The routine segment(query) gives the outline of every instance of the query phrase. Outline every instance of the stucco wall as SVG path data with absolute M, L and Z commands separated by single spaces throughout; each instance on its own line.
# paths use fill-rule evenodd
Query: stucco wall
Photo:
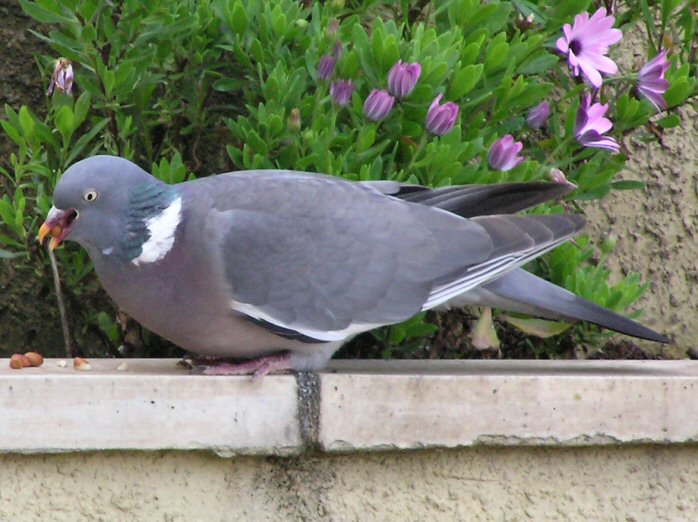
M 362 520 L 398 520 L 539 521 L 552 520 L 579 521 L 689 521 L 698 519 L 698 446 L 627 446 L 594 448 L 494 448 L 282 458 L 245 457 L 228 459 L 198 452 L 122 452 L 52 455 L 0 455 L 0 519 L 11 521 L 116 521 L 139 520 L 174 522 L 258 520 Z
M 648 284 L 648 290 L 634 308 L 642 311 L 641 322 L 673 338 L 677 344 L 662 348 L 655 343 L 639 342 L 647 349 L 675 357 L 685 357 L 687 350 L 695 348 L 698 340 L 698 322 L 695 318 L 698 307 L 698 294 L 694 291 L 698 277 L 698 195 L 696 181 L 698 174 L 698 116 L 696 98 L 678 111 L 682 124 L 678 127 L 661 131 L 661 142 L 644 143 L 634 137 L 624 139 L 624 144 L 630 153 L 630 160 L 618 179 L 639 180 L 648 184 L 645 191 L 615 191 L 601 201 L 592 201 L 584 206 L 590 234 L 597 244 L 610 235 L 618 238 L 617 248 L 609 258 L 608 265 L 615 278 L 633 271 L 640 274 L 642 282 Z M 613 53 L 622 74 L 636 72 L 646 61 L 646 44 L 640 25 L 626 32 L 619 48 Z
M 636 271 L 650 287 L 636 307 L 643 310 L 642 322 L 674 338 L 677 346 L 673 347 L 675 355 L 682 355 L 687 349 L 695 348 L 698 337 L 698 322 L 695 318 L 698 307 L 698 295 L 695 291 L 698 275 L 698 195 L 696 181 L 698 174 L 698 112 L 691 106 L 680 111 L 682 126 L 665 132 L 663 144 L 655 143 L 644 146 L 629 142 L 633 155 L 628 167 L 621 176 L 625 179 L 638 179 L 647 182 L 646 191 L 616 191 L 602 201 L 586 205 L 584 210 L 588 218 L 592 235 L 601 238 L 612 234 L 618 237 L 617 247 L 609 261 L 615 276 Z

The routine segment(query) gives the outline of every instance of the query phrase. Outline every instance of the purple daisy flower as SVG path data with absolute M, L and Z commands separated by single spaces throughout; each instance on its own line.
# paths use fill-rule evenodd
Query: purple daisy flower
M 611 137 L 602 135 L 612 128 L 612 122 L 604 116 L 608 109 L 608 104 L 591 103 L 591 95 L 584 95 L 577 111 L 575 127 L 575 135 L 578 142 L 585 147 L 591 147 L 607 149 L 615 153 L 619 153 L 620 147 L 617 141 Z
M 363 109 L 366 117 L 372 121 L 380 121 L 386 118 L 391 111 L 395 102 L 395 98 L 386 91 L 382 90 L 373 89 L 365 101 Z
M 664 75 L 671 65 L 667 58 L 667 51 L 663 50 L 640 70 L 638 77 L 637 91 L 655 106 L 658 111 L 668 108 L 662 95 L 667 91 L 669 84 Z
M 351 99 L 354 87 L 351 80 L 343 80 L 341 79 L 330 83 L 330 94 L 335 104 L 341 107 L 345 107 Z
M 448 102 L 442 105 L 438 105 L 444 94 L 439 94 L 432 103 L 428 111 L 425 122 L 427 130 L 432 134 L 438 136 L 444 135 L 452 130 L 454 126 L 459 113 L 459 106 L 453 102 Z
M 493 170 L 508 171 L 514 168 L 524 161 L 523 157 L 518 155 L 523 147 L 522 142 L 514 142 L 514 138 L 508 134 L 493 143 L 488 153 L 488 163 Z
M 530 128 L 537 129 L 543 126 L 546 122 L 550 114 L 550 104 L 544 101 L 539 104 L 531 109 L 528 113 L 526 118 L 526 122 Z
M 388 88 L 392 95 L 398 99 L 402 99 L 408 96 L 413 90 L 421 74 L 421 66 L 419 63 L 405 64 L 400 60 L 393 65 L 389 72 L 388 77 Z
M 573 25 L 565 24 L 563 28 L 564 37 L 559 38 L 556 43 L 558 50 L 567 56 L 567 60 L 575 76 L 583 75 L 596 89 L 602 85 L 601 73 L 614 74 L 618 71 L 617 64 L 607 57 L 609 46 L 621 40 L 622 32 L 618 29 L 612 29 L 615 19 L 612 15 L 606 16 L 606 9 L 602 6 L 589 19 L 589 14 L 585 12 L 576 16 Z

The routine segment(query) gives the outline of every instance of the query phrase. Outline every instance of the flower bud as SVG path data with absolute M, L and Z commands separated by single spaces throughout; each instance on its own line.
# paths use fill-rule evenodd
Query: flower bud
M 398 99 L 402 99 L 408 96 L 413 90 L 418 80 L 421 73 L 421 66 L 419 63 L 407 64 L 403 64 L 400 59 L 391 69 L 388 75 L 388 88 L 391 94 Z
M 301 117 L 300 112 L 298 108 L 293 108 L 287 120 L 287 127 L 289 131 L 294 133 L 299 131 L 301 127 Z
M 643 96 L 654 105 L 658 112 L 668 107 L 662 95 L 669 89 L 669 83 L 665 78 L 665 74 L 672 64 L 667 57 L 667 51 L 663 50 L 641 69 L 638 76 L 637 92 Z
M 336 60 L 338 60 L 342 53 L 343 49 L 343 45 L 341 41 L 337 41 L 333 46 L 332 53 L 332 57 Z
M 452 130 L 459 113 L 459 106 L 452 102 L 448 102 L 442 105 L 438 105 L 443 95 L 439 94 L 434 100 L 431 105 L 426 116 L 426 127 L 429 132 L 434 135 L 441 136 Z
M 522 142 L 515 142 L 512 136 L 507 134 L 493 143 L 488 153 L 488 163 L 493 170 L 508 171 L 514 168 L 524 161 L 523 157 L 517 155 L 523 147 Z
M 326 81 L 333 75 L 336 63 L 336 59 L 332 56 L 327 55 L 323 55 L 320 59 L 318 64 L 317 75 L 317 79 L 321 81 Z
M 334 40 L 337 36 L 339 29 L 340 25 L 337 19 L 334 18 L 329 21 L 326 31 L 327 36 L 330 41 Z
M 71 94 L 74 80 L 74 74 L 72 64 L 67 58 L 59 58 L 55 64 L 50 83 L 47 91 L 47 95 L 51 95 L 55 90 L 69 95 Z
M 566 183 L 566 178 L 562 171 L 561 170 L 556 168 L 552 168 L 549 173 L 549 176 L 552 181 L 559 184 Z
M 346 106 L 350 102 L 354 87 L 351 80 L 343 80 L 341 79 L 330 83 L 330 94 L 335 104 L 341 107 Z
M 548 102 L 544 101 L 539 104 L 531 109 L 529 111 L 526 118 L 526 122 L 529 127 L 533 129 L 537 129 L 541 127 L 546 123 L 548 118 L 550 114 L 550 106 Z
M 363 107 L 365 116 L 370 120 L 375 121 L 380 121 L 386 118 L 392 110 L 395 100 L 396 99 L 387 92 L 388 91 L 373 89 L 366 99 Z

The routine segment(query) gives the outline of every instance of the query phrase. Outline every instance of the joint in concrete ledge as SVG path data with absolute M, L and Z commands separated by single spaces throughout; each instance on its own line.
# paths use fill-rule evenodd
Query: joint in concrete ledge
M 315 450 L 319 448 L 320 394 L 320 382 L 319 375 L 314 372 L 298 372 L 296 375 L 298 408 L 298 415 L 300 434 L 303 445 L 306 450 Z

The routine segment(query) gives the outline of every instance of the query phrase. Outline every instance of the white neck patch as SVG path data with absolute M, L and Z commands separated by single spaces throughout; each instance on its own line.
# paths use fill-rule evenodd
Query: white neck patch
M 145 223 L 150 235 L 149 239 L 142 245 L 142 253 L 131 261 L 136 265 L 154 262 L 159 260 L 166 256 L 171 249 L 174 243 L 176 229 L 181 221 L 182 201 L 181 197 L 177 197 L 171 204 L 158 214 L 146 220 Z

